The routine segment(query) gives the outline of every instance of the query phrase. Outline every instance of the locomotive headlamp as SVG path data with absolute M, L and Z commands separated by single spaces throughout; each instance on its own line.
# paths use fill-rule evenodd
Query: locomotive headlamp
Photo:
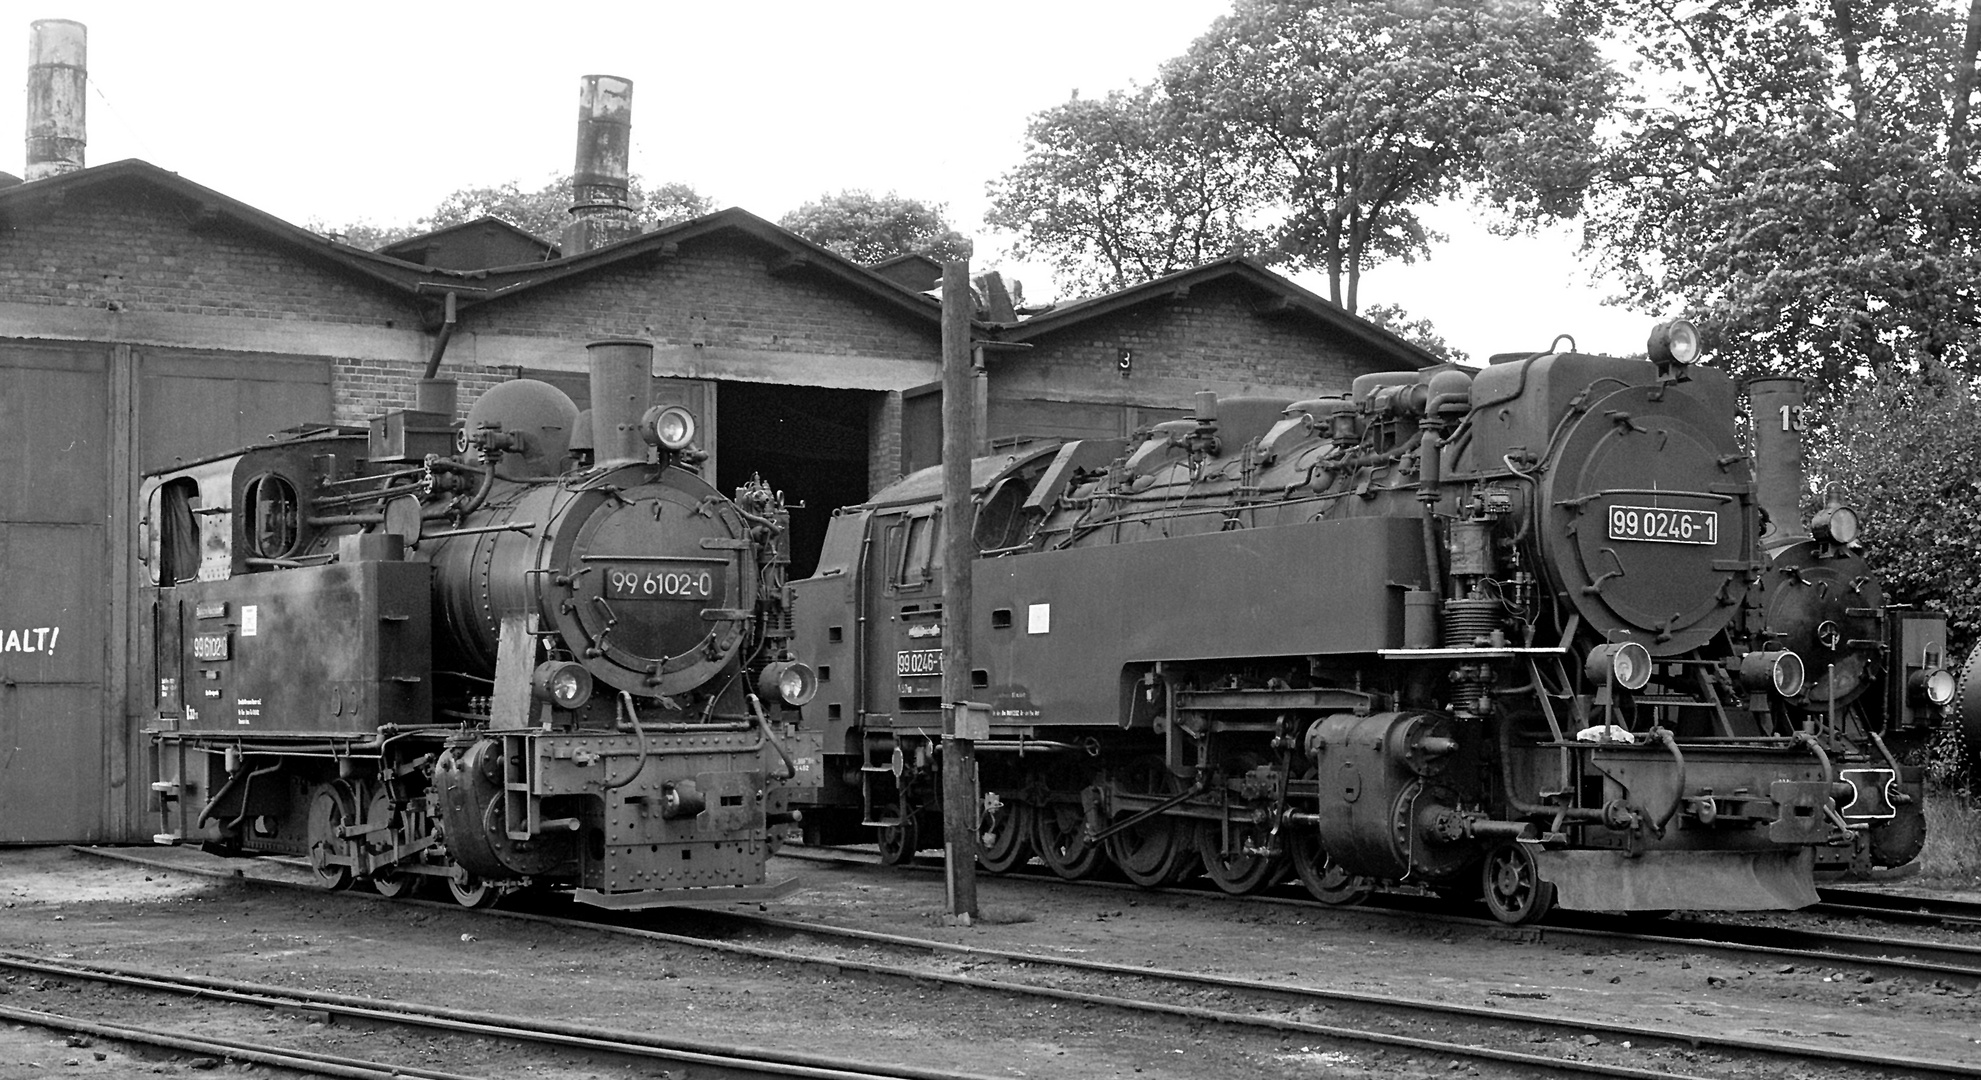
M 1799 655 L 1789 650 L 1759 650 L 1746 654 L 1740 661 L 1740 681 L 1750 693 L 1762 693 L 1771 689 L 1784 698 L 1794 698 L 1802 693 L 1806 682 L 1805 666 Z
M 1660 322 L 1654 326 L 1647 344 L 1648 357 L 1661 368 L 1671 365 L 1687 365 L 1696 361 L 1700 353 L 1700 339 L 1698 331 L 1692 323 L 1682 319 Z
M 1944 669 L 1936 668 L 1913 672 L 1907 679 L 1908 697 L 1916 704 L 1928 704 L 1939 707 L 1949 704 L 1957 692 L 1957 682 L 1953 673 Z
M 1640 689 L 1648 683 L 1652 672 L 1652 660 L 1647 648 L 1636 642 L 1601 645 L 1592 650 L 1585 664 L 1585 673 L 1595 682 L 1613 681 L 1623 689 L 1634 691 Z
M 1838 505 L 1826 507 L 1814 515 L 1810 524 L 1811 532 L 1820 540 L 1827 543 L 1848 544 L 1856 541 L 1860 530 L 1860 518 L 1855 510 L 1847 506 Z
M 573 710 L 583 707 L 593 694 L 593 677 L 582 664 L 572 661 L 549 661 L 539 665 L 532 676 L 532 695 L 561 709 Z
M 641 423 L 641 435 L 646 442 L 670 451 L 678 451 L 686 448 L 693 442 L 696 432 L 696 422 L 692 413 L 680 405 L 654 406 L 643 417 Z
M 794 707 L 806 704 L 815 696 L 817 689 L 817 676 L 809 665 L 796 661 L 780 661 L 766 665 L 758 681 L 759 697 L 774 698 Z

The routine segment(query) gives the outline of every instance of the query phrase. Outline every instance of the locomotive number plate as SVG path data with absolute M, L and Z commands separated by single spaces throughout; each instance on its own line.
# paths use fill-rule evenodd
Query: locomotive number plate
M 713 600 L 721 594 L 723 583 L 722 568 L 687 564 L 657 564 L 649 566 L 611 568 L 606 571 L 605 582 L 607 599 L 650 599 Z
M 940 648 L 931 650 L 902 650 L 897 652 L 897 677 L 933 676 L 943 674 L 943 652 Z
M 1718 514 L 1714 511 L 1670 509 L 1617 505 L 1609 508 L 1608 538 L 1622 540 L 1711 545 L 1717 544 Z
M 195 660 L 204 661 L 225 661 L 230 659 L 230 635 L 226 633 L 195 634 L 192 643 L 192 655 Z

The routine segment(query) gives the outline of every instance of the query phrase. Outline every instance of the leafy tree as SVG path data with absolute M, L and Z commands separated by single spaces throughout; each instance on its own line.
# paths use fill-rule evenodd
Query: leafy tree
M 1399 304 L 1375 304 L 1367 307 L 1360 314 L 1366 320 L 1424 349 L 1448 363 L 1468 364 L 1470 357 L 1468 353 L 1449 344 L 1428 319 L 1411 317 Z
M 891 192 L 878 197 L 865 190 L 848 189 L 805 204 L 782 217 L 777 224 L 855 262 L 870 265 L 901 255 L 923 255 L 941 262 L 968 259 L 972 249 L 971 240 L 950 226 L 944 216 L 944 204 L 929 204 Z
M 1830 492 L 1863 512 L 1866 553 L 1893 599 L 1947 612 L 1958 655 L 1981 638 L 1981 576 L 1948 572 L 1950 567 L 1971 567 L 1976 537 L 1981 535 L 1981 404 L 1973 378 L 1930 363 L 1923 370 L 1900 377 L 1891 373 L 1863 382 L 1849 394 L 1823 398 L 1808 417 L 1823 437 L 1806 440 L 1807 470 L 1817 490 Z
M 1654 310 L 1679 302 L 1695 313 L 1731 368 L 1741 374 L 1803 374 L 1820 395 L 1844 394 L 1856 383 L 1901 378 L 1934 365 L 1974 371 L 1981 354 L 1976 292 L 1981 289 L 1981 245 L 1976 244 L 1981 192 L 1970 164 L 1976 50 L 1981 47 L 1981 0 L 1568 0 L 1639 51 L 1647 88 L 1627 102 L 1621 118 L 1628 133 L 1608 151 L 1587 236 L 1638 306 Z
M 573 201 L 572 180 L 569 174 L 554 178 L 538 189 L 526 192 L 513 180 L 494 185 L 459 189 L 444 198 L 434 211 L 407 226 L 381 227 L 365 221 L 330 230 L 314 222 L 309 226 L 315 231 L 341 231 L 351 245 L 374 249 L 417 235 L 492 214 L 551 243 L 559 243 Z M 640 223 L 655 227 L 702 216 L 716 209 L 715 201 L 681 182 L 667 182 L 648 192 L 639 176 L 629 177 L 629 199 Z
M 1257 202 L 1237 161 L 1214 146 L 1190 138 L 1168 96 L 1156 85 L 1094 99 L 1077 98 L 1034 115 L 1028 126 L 1023 161 L 987 188 L 991 198 L 986 223 L 1019 234 L 1012 254 L 1019 259 L 1041 258 L 1054 267 L 1062 287 L 1089 294 L 1119 289 L 1207 262 L 1233 251 L 1261 244 L 1262 236 L 1237 224 Z
M 1613 77 L 1579 22 L 1556 18 L 1536 0 L 1237 0 L 1234 8 L 1164 70 L 1164 83 L 1192 143 L 1245 163 L 1253 192 L 1276 192 L 1278 222 L 1271 236 L 1281 258 L 1297 267 L 1326 270 L 1333 300 L 1355 311 L 1361 270 L 1387 259 L 1413 260 L 1426 254 L 1433 238 L 1417 215 L 1418 208 L 1465 192 L 1504 212 L 1508 222 L 1577 213 L 1596 149 L 1594 132 L 1612 99 Z

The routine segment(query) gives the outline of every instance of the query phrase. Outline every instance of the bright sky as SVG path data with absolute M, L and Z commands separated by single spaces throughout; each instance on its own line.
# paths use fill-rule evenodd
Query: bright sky
M 634 81 L 631 170 L 651 183 L 681 180 L 718 200 L 773 220 L 824 193 L 858 187 L 944 203 L 955 227 L 978 236 L 974 269 L 1005 268 L 1036 302 L 1056 295 L 1046 272 L 1001 258 L 1007 239 L 983 230 L 984 185 L 1019 161 L 1026 118 L 1078 91 L 1091 96 L 1146 80 L 1228 8 L 1228 0 L 1001 0 L 997 4 L 931 3 L 926 0 L 747 0 L 572 5 L 353 0 L 308 4 L 46 0 L 14 6 L 18 88 L 25 85 L 30 20 L 65 17 L 88 26 L 88 164 L 139 157 L 297 224 L 410 223 L 454 190 L 515 180 L 531 188 L 573 167 L 579 77 L 607 73 Z M 1543 348 L 1556 333 L 1572 333 L 1585 351 L 1638 352 L 1652 319 L 1601 305 L 1607 291 L 1577 264 L 1571 230 L 1511 242 L 1486 235 L 1467 208 L 1441 209 L 1433 224 L 1453 238 L 1417 267 L 1379 268 L 1364 276 L 1362 302 L 1399 302 L 1481 363 L 1490 352 Z M 23 103 L 0 108 L 0 171 L 23 170 Z M 1325 296 L 1325 280 L 1298 279 Z

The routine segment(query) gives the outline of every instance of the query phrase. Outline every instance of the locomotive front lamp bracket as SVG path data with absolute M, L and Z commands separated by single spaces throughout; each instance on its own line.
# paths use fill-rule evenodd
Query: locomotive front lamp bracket
M 1825 543 L 1844 545 L 1854 542 L 1860 534 L 1861 522 L 1859 514 L 1851 507 L 1840 505 L 1830 505 L 1816 513 L 1810 521 L 1810 530 L 1817 539 Z
M 538 665 L 531 679 L 531 690 L 534 697 L 562 709 L 573 710 L 581 708 L 589 701 L 594 689 L 592 674 L 582 664 L 571 661 L 549 661 Z
M 815 696 L 818 684 L 816 674 L 810 666 L 798 661 L 779 661 L 767 665 L 758 679 L 758 697 L 763 698 L 774 698 L 794 707 L 805 705 Z
M 1806 668 L 1800 656 L 1791 650 L 1757 650 L 1747 654 L 1740 660 L 1739 677 L 1744 689 L 1754 695 L 1771 690 L 1783 698 L 1794 698 L 1802 693 L 1806 684 Z
M 1695 325 L 1686 320 L 1678 319 L 1658 323 L 1653 328 L 1647 343 L 1648 356 L 1658 367 L 1661 374 L 1670 369 L 1682 370 L 1685 366 L 1696 362 L 1701 352 L 1700 335 Z
M 692 444 L 697 432 L 695 416 L 680 404 L 650 407 L 641 419 L 639 428 L 642 439 L 650 445 L 672 452 L 682 451 Z
M 1957 691 L 1957 680 L 1951 672 L 1943 668 L 1916 671 L 1909 675 L 1907 681 L 1907 698 L 1916 705 L 1927 704 L 1937 707 L 1943 707 L 1952 702 Z
M 1624 690 L 1638 691 L 1647 684 L 1652 672 L 1652 660 L 1647 648 L 1637 641 L 1597 646 L 1591 651 L 1585 663 L 1585 674 L 1600 686 L 1606 686 L 1613 682 Z

